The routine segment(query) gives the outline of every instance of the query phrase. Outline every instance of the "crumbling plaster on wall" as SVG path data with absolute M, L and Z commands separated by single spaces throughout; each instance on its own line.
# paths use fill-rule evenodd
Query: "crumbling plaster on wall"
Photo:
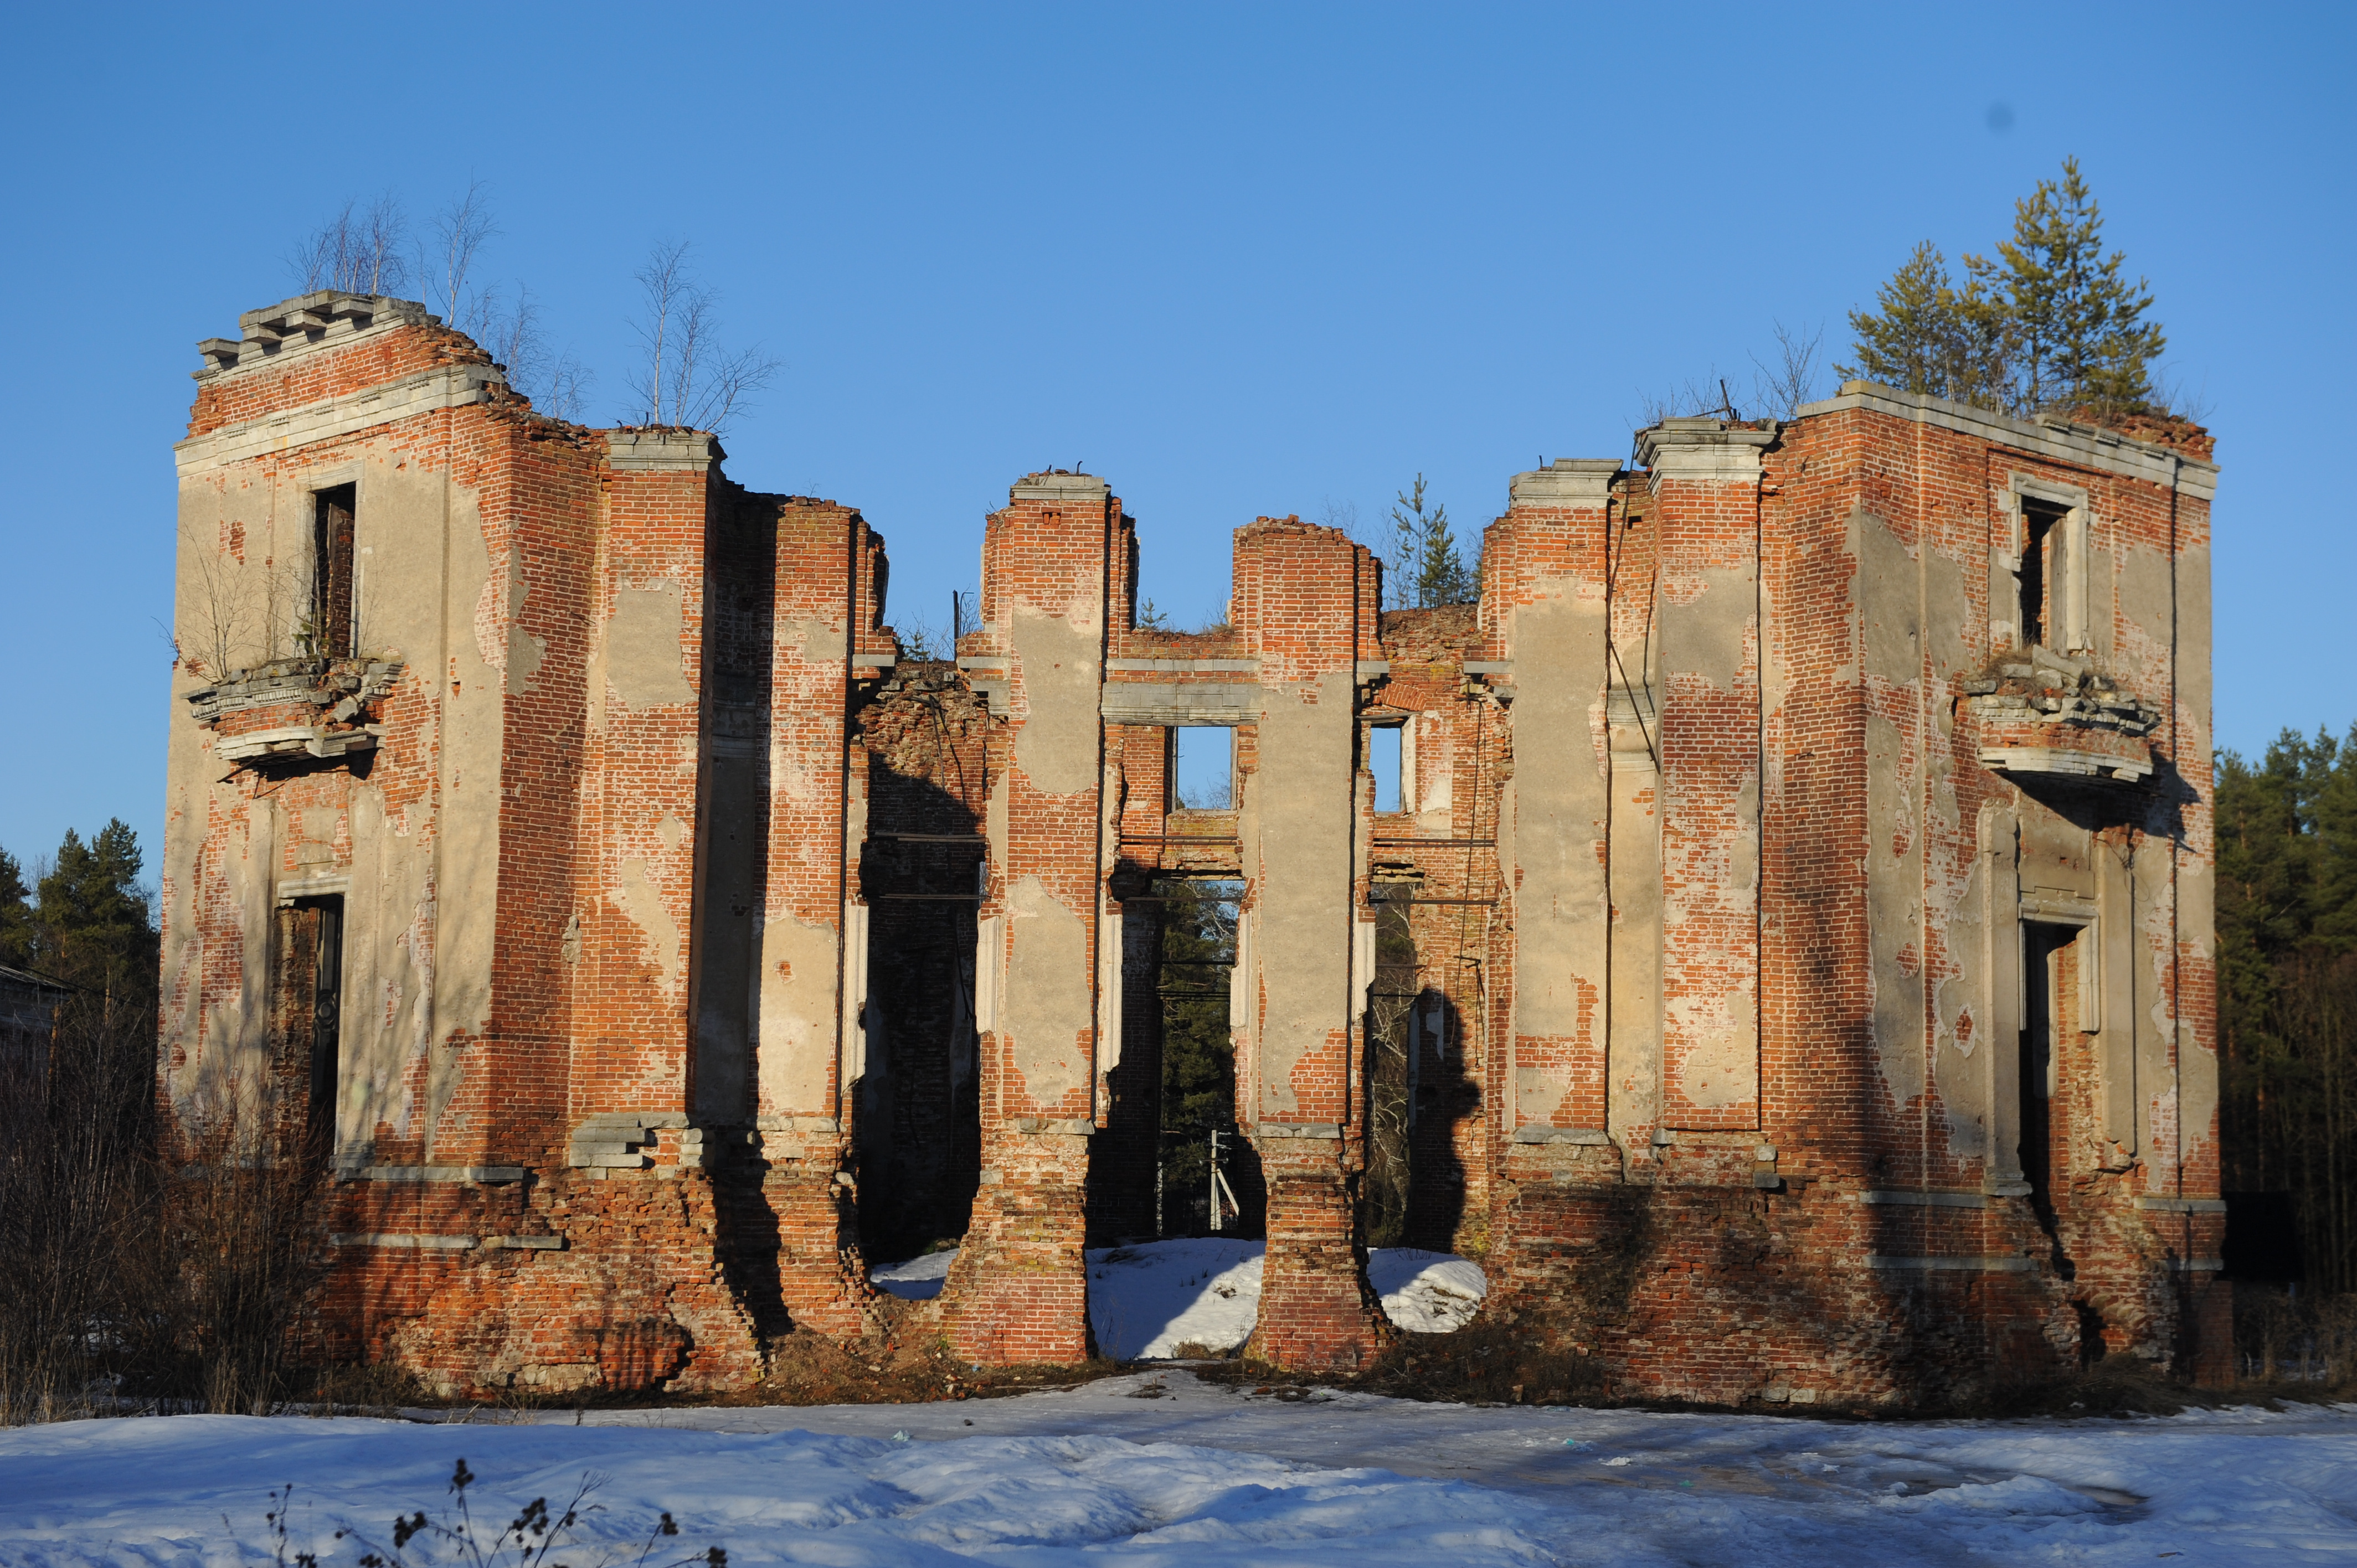
M 1089 925 L 1034 874 L 1017 877 L 1008 889 L 1006 904 L 1010 951 L 1001 1026 L 1011 1042 L 1009 1063 L 1031 1103 L 1045 1108 L 1060 1107 L 1091 1085 L 1093 1000 L 1090 987 Z
M 1267 705 L 1257 729 L 1258 771 L 1247 850 L 1253 860 L 1257 1005 L 1254 1121 L 1340 1121 L 1339 1105 L 1318 1103 L 1319 1090 L 1300 1080 L 1305 1069 L 1316 1074 L 1338 1031 L 1348 1027 L 1352 913 L 1351 908 L 1357 738 L 1354 672 L 1347 667 L 1308 680 L 1264 682 Z M 1323 788 L 1300 781 L 1329 780 Z
M 1534 584 L 1535 597 L 1512 608 L 1505 618 L 1508 644 L 1517 666 L 1562 673 L 1519 688 L 1512 714 L 1513 775 L 1511 801 L 1501 801 L 1500 822 L 1512 822 L 1512 854 L 1500 863 L 1518 868 L 1512 906 L 1515 945 L 1512 1033 L 1559 1041 L 1582 1053 L 1600 1047 L 1609 958 L 1609 900 L 1607 882 L 1609 779 L 1598 733 L 1603 726 L 1607 607 L 1600 594 L 1567 575 Z M 1516 1059 L 1509 1131 L 1524 1122 L 1566 1126 L 1575 1090 L 1568 1060 L 1531 1067 Z
M 1098 710 L 1103 630 L 1102 607 L 1093 598 L 1077 595 L 1061 615 L 1048 614 L 1021 600 L 1014 607 L 1008 637 L 1019 675 L 1013 711 L 1020 723 L 1014 747 L 1016 760 L 1030 786 L 1049 796 L 1071 796 L 1089 789 L 1097 779 L 1101 740 Z

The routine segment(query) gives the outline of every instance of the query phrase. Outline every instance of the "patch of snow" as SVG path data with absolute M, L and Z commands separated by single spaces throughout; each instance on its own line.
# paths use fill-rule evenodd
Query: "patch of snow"
M 1242 1346 L 1256 1325 L 1265 1243 L 1222 1238 L 1189 1238 L 1087 1251 L 1090 1320 L 1102 1352 L 1117 1359 L 1170 1358 L 1179 1345 L 1195 1344 L 1219 1355 Z M 1412 1333 L 1446 1333 L 1471 1320 L 1487 1293 L 1487 1278 L 1477 1264 L 1455 1255 L 1403 1248 L 1370 1250 L 1369 1277 L 1393 1323 Z M 957 1251 L 950 1249 L 874 1269 L 869 1277 L 881 1289 L 902 1299 L 921 1300 L 936 1297 Z
M 1087 1252 L 1090 1321 L 1101 1352 L 1118 1360 L 1171 1357 L 1180 1344 L 1193 1343 L 1222 1355 L 1241 1346 L 1255 1327 L 1262 1286 L 1264 1242 L 1200 1237 L 1170 1240 Z
M 1463 1326 L 1474 1317 L 1487 1294 L 1487 1276 L 1476 1263 L 1455 1255 L 1407 1248 L 1370 1249 L 1367 1274 L 1393 1324 L 1415 1333 L 1448 1333 Z
M 903 1299 L 924 1300 L 938 1297 L 958 1249 L 951 1248 L 870 1270 L 870 1280 L 883 1291 Z
M 289 1548 L 345 1568 L 358 1553 L 332 1531 L 350 1522 L 381 1536 L 396 1512 L 441 1508 L 452 1463 L 462 1454 L 478 1477 L 476 1517 L 505 1519 L 533 1496 L 562 1501 L 587 1470 L 607 1476 L 581 1559 L 633 1554 L 656 1510 L 670 1509 L 684 1530 L 664 1562 L 722 1544 L 737 1568 L 790 1562 L 869 1565 L 1351 1563 L 1355 1568 L 1559 1563 L 1643 1565 L 1721 1562 L 1769 1568 L 1875 1568 L 1890 1563 L 2037 1563 L 2343 1565 L 2357 1558 L 2357 1407 L 2213 1411 L 2133 1420 L 1840 1423 L 1776 1416 L 1416 1403 L 1344 1391 L 1292 1403 L 1166 1368 L 1021 1397 L 909 1405 L 548 1411 L 524 1425 L 211 1416 L 82 1421 L 0 1431 L 0 1562 L 17 1567 L 221 1568 L 273 1562 L 262 1519 L 272 1486 L 294 1484 Z

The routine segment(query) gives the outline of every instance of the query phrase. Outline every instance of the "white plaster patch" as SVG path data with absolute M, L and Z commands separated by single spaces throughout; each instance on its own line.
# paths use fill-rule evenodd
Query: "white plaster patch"
M 785 914 L 766 917 L 758 940 L 760 956 L 756 1036 L 759 1043 L 756 1070 L 762 1115 L 824 1115 L 834 1061 L 838 936 L 832 927 Z
M 681 931 L 650 875 L 645 859 L 632 856 L 622 863 L 621 886 L 612 891 L 618 904 L 640 931 L 648 955 L 663 975 L 667 985 L 675 990 L 681 979 Z
M 1013 1045 L 1013 1063 L 1036 1104 L 1051 1107 L 1089 1082 L 1090 1064 L 1082 1059 L 1081 1041 L 1092 1020 L 1086 927 L 1082 918 L 1053 896 L 1037 875 L 1024 875 L 1009 887 L 1008 907 L 1012 919 L 1007 985 L 1003 1009 Z
M 623 705 L 636 711 L 694 702 L 694 693 L 686 677 L 683 644 L 683 595 L 679 584 L 667 582 L 651 588 L 622 588 L 616 591 L 614 608 L 607 628 L 605 666 L 608 684 Z

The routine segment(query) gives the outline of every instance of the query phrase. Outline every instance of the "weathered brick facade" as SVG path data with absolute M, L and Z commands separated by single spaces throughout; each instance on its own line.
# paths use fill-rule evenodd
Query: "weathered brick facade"
M 1363 1216 L 1378 922 L 1391 920 L 1386 973 L 1407 976 L 1407 1240 L 1481 1259 L 1492 1305 L 1603 1360 L 1622 1391 L 1712 1401 L 1912 1398 L 2117 1351 L 2199 1370 L 2222 1356 L 2213 1017 L 2206 440 L 2018 421 L 1856 382 L 1784 424 L 1673 420 L 1641 435 L 1634 461 L 1565 460 L 1517 477 L 1485 540 L 1478 605 L 1384 612 L 1378 563 L 1344 535 L 1284 517 L 1237 529 L 1229 623 L 1192 634 L 1138 626 L 1135 528 L 1100 478 L 1029 474 L 984 531 L 981 616 L 949 663 L 909 660 L 885 619 L 884 542 L 851 508 L 739 489 L 702 433 L 573 427 L 535 414 L 478 347 L 404 301 L 317 294 L 246 316 L 241 340 L 211 339 L 180 467 L 178 627 L 165 875 L 164 1094 L 193 1123 L 264 1091 L 307 1116 L 333 1161 L 326 1346 L 390 1356 L 443 1385 L 717 1389 L 753 1383 L 776 1333 L 934 1332 L 974 1362 L 1073 1361 L 1090 1353 L 1082 1247 L 1151 1231 L 1158 1129 L 1157 885 L 1214 875 L 1243 888 L 1231 993 L 1237 1102 L 1269 1245 L 1254 1356 L 1296 1368 L 1358 1367 L 1391 1336 L 1365 1281 Z M 1223 810 L 1176 805 L 1171 730 L 1231 728 L 1236 790 Z M 881 1302 L 866 1282 L 862 1237 L 895 1254 L 963 1237 L 937 1304 Z M 1367 757 L 1379 728 L 1401 728 L 1401 799 L 1378 802 Z

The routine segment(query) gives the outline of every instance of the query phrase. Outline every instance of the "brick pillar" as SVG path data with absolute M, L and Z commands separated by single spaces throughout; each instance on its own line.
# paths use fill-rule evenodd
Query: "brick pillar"
M 1000 697 L 1009 736 L 1008 766 L 993 783 L 986 820 L 992 873 L 979 923 L 977 973 L 983 1171 L 967 1237 L 941 1299 L 955 1353 L 982 1364 L 1081 1361 L 1089 1351 L 1082 1248 L 1089 1137 L 1098 1125 L 1098 952 L 1103 919 L 1103 732 L 1100 714 L 1105 640 L 1124 520 L 1103 480 L 1089 476 L 1043 472 L 1012 486 L 1009 505 L 988 520 L 984 552 L 982 628 L 961 647 L 961 661 Z
M 686 1347 L 675 1387 L 741 1386 L 759 1370 L 750 1319 L 725 1275 L 715 1242 L 717 1222 L 701 1131 L 694 1123 L 693 975 L 698 867 L 704 827 L 705 648 L 717 444 L 706 434 L 648 430 L 608 435 L 605 549 L 589 691 L 592 775 L 581 951 L 571 1083 L 567 1265 L 549 1277 L 604 1271 L 604 1294 L 576 1289 L 555 1306 L 533 1306 L 553 1327 L 570 1311 L 573 1333 L 651 1336 Z M 658 1375 L 641 1369 L 604 1370 L 608 1381 Z
M 848 717 L 857 692 L 881 673 L 898 650 L 879 622 L 880 541 L 851 508 L 796 498 L 776 505 L 770 679 L 766 875 L 753 992 L 756 1096 L 768 1202 L 778 1221 L 780 1296 L 794 1325 L 836 1335 L 864 1335 L 877 1326 L 853 1209 L 851 1103 L 845 1090 L 865 1073 L 866 914 L 849 874 L 865 830 L 864 772 L 845 767 Z
M 1607 499 L 1620 464 L 1608 460 L 1566 460 L 1513 478 L 1507 514 L 1491 527 L 1484 551 L 1484 606 L 1501 657 L 1530 676 L 1514 682 L 1511 712 L 1516 768 L 1507 790 L 1501 860 L 1515 868 L 1511 1055 L 1502 1129 L 1510 1144 L 1522 1147 L 1602 1141 L 1606 1125 L 1606 1032 L 1609 961 L 1607 692 L 1616 682 L 1607 645 Z
M 583 975 L 572 1082 L 573 1119 L 632 1113 L 683 1126 L 690 1105 L 690 968 L 697 843 L 709 476 L 719 454 L 710 436 L 673 432 L 626 432 L 609 435 L 605 570 L 589 696 L 596 757 L 594 852 L 582 857 L 593 884 L 584 890 Z
M 1361 757 L 1357 711 L 1358 660 L 1379 659 L 1373 560 L 1341 532 L 1286 520 L 1260 519 L 1236 536 L 1233 614 L 1258 660 L 1263 707 L 1240 797 L 1239 832 L 1246 890 L 1239 947 L 1238 1112 L 1258 1155 L 1267 1191 L 1267 1241 L 1259 1320 L 1245 1354 L 1282 1367 L 1354 1369 L 1389 1337 L 1389 1326 L 1366 1282 L 1353 1192 L 1362 1164 L 1363 1117 L 1351 1062 L 1361 1047 L 1367 973 L 1359 973 L 1359 885 L 1366 864 L 1358 802 Z
M 1661 1117 L 1669 1129 L 1715 1133 L 1756 1129 L 1759 1123 L 1759 864 L 1760 841 L 1760 451 L 1775 435 L 1708 419 L 1671 419 L 1640 436 L 1640 458 L 1650 467 L 1660 565 L 1658 590 L 1662 882 L 1663 886 Z

